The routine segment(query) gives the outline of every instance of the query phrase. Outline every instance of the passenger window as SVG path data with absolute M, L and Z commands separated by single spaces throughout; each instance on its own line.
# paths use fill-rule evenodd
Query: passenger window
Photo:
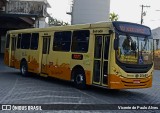
M 56 32 L 54 33 L 53 48 L 54 51 L 70 51 L 71 39 L 71 31 L 65 31 L 61 32 Z
M 72 47 L 71 48 L 72 52 L 81 52 L 85 53 L 88 52 L 89 40 L 89 34 L 90 34 L 89 30 L 82 30 L 78 31 L 74 31 L 73 33 L 72 40 Z
M 21 46 L 21 34 L 18 34 L 17 47 L 18 50 Z
M 10 34 L 7 34 L 6 47 L 7 48 L 9 48 L 10 38 Z
M 38 33 L 34 33 L 32 34 L 31 43 L 31 49 L 33 50 L 37 50 L 38 48 L 39 35 Z
M 22 34 L 21 45 L 21 49 L 29 49 L 30 48 L 30 44 L 31 34 L 27 33 L 23 33 L 25 34 Z

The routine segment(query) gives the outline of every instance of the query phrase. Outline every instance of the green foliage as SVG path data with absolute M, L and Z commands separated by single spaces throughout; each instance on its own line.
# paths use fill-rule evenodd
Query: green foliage
M 49 23 L 48 21 L 49 26 L 61 26 L 70 25 L 66 22 L 64 22 L 56 19 L 52 17 L 49 17 Z
M 118 19 L 118 14 L 116 14 L 113 12 L 112 14 L 111 12 L 109 16 L 111 17 L 109 17 L 110 21 L 117 21 Z

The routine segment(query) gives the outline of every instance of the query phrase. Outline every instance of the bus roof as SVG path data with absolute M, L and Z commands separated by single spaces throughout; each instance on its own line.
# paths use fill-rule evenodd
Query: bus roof
M 44 28 L 31 28 L 27 29 L 13 30 L 8 31 L 8 33 L 21 33 L 36 32 L 44 32 L 47 31 L 45 32 L 54 31 L 52 30 L 56 31 L 71 30 L 82 29 L 97 28 L 101 28 L 101 27 L 105 28 L 106 27 L 111 28 L 112 26 L 112 22 L 97 22 L 99 23 L 87 24 L 81 24 L 73 25 L 59 26 L 55 26 Z
M 113 30 L 115 26 L 115 30 L 116 29 L 121 32 L 125 32 L 139 34 L 147 35 L 151 35 L 151 31 L 149 27 L 142 25 L 134 23 L 127 22 L 116 21 L 112 22 L 100 22 L 88 24 L 80 24 L 74 25 L 58 26 L 54 26 L 46 28 L 32 28 L 28 29 L 14 30 L 9 31 L 7 32 L 12 34 L 17 33 L 27 33 L 44 32 L 59 31 L 72 30 L 89 29 L 96 28 L 111 28 L 109 29 Z M 143 34 L 142 31 L 142 30 L 144 30 Z M 123 30 L 122 28 L 123 26 Z

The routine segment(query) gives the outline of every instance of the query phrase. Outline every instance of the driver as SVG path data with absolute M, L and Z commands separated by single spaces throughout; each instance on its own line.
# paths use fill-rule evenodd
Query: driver
M 132 40 L 130 36 L 127 36 L 125 40 L 123 42 L 122 46 L 125 54 L 128 54 L 130 52 L 131 48 L 131 42 Z

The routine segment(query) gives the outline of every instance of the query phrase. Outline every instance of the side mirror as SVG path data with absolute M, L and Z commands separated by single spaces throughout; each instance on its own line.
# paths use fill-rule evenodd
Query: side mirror
M 114 40 L 114 50 L 118 50 L 119 44 L 119 39 L 117 38 L 115 39 Z

